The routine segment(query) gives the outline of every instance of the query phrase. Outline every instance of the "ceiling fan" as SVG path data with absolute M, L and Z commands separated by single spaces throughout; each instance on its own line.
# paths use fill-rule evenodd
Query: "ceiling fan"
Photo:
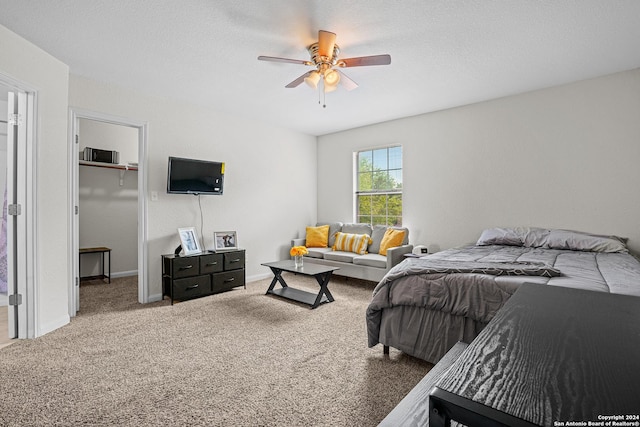
M 312 60 L 300 60 L 266 56 L 258 56 L 258 60 L 299 64 L 316 68 L 304 74 L 284 87 L 289 88 L 294 88 L 300 85 L 303 81 L 313 88 L 318 88 L 318 83 L 322 80 L 324 93 L 335 91 L 339 83 L 348 91 L 359 87 L 356 83 L 337 68 L 379 65 L 387 65 L 391 63 L 391 58 L 388 54 L 340 59 L 338 57 L 340 50 L 339 46 L 335 43 L 336 34 L 328 31 L 320 30 L 318 34 L 318 42 L 312 44 L 307 48 Z

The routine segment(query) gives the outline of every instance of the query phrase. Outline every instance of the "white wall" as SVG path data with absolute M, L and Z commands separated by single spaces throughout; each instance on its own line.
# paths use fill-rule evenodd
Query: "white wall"
M 269 270 L 259 263 L 287 258 L 290 239 L 316 219 L 316 175 L 316 138 L 267 124 L 230 116 L 219 112 L 167 99 L 145 96 L 123 88 L 99 83 L 77 76 L 71 76 L 69 98 L 71 106 L 149 123 L 148 151 L 149 155 L 148 175 L 149 191 L 158 191 L 158 201 L 151 201 L 150 194 L 142 195 L 148 198 L 149 271 L 150 295 L 159 298 L 161 291 L 161 254 L 171 253 L 179 243 L 177 227 L 195 226 L 200 231 L 200 214 L 197 197 L 190 195 L 166 194 L 167 158 L 174 156 L 226 162 L 224 196 L 202 196 L 204 247 L 212 248 L 213 231 L 235 230 L 238 234 L 238 245 L 246 250 L 248 280 L 269 276 Z
M 138 173 L 134 171 L 126 171 L 89 166 L 79 166 L 79 244 L 81 248 L 104 246 L 111 248 L 111 272 L 114 277 L 137 274 L 138 262 Z M 121 164 L 138 162 L 138 129 L 131 127 L 85 119 L 79 119 L 79 151 L 83 151 L 85 147 L 119 151 Z M 99 275 L 101 254 L 82 255 L 80 277 Z M 109 255 L 105 255 L 105 270 L 108 266 Z M 120 173 L 124 174 L 121 182 Z
M 68 289 L 72 279 L 68 259 L 70 245 L 68 221 L 70 200 L 67 181 L 69 166 L 67 145 L 68 105 L 68 67 L 42 50 L 0 25 L 0 73 L 37 90 L 37 128 L 34 169 L 37 201 L 36 223 L 38 234 L 36 243 L 37 249 L 34 280 L 36 284 L 35 304 L 36 308 L 34 329 L 36 335 L 42 335 L 69 322 Z
M 353 220 L 352 197 L 352 153 L 361 149 L 390 144 L 403 144 L 404 188 L 403 204 L 404 222 L 409 228 L 412 244 L 428 244 L 433 251 L 475 242 L 483 228 L 498 226 L 532 226 L 565 228 L 630 237 L 629 246 L 636 253 L 640 252 L 640 192 L 636 189 L 640 179 L 640 69 L 590 80 L 467 106 L 374 125 L 320 137 L 318 143 L 318 168 L 322 177 L 318 184 L 318 218 Z

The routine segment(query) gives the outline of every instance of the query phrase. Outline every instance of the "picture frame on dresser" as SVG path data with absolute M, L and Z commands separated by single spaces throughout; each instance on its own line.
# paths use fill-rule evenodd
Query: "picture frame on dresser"
M 214 233 L 214 251 L 218 252 L 238 249 L 237 239 L 237 235 L 236 231 L 218 231 Z
M 185 255 L 191 255 L 201 253 L 202 249 L 196 232 L 195 227 L 185 227 L 181 228 L 178 228 L 178 232 L 184 256 Z

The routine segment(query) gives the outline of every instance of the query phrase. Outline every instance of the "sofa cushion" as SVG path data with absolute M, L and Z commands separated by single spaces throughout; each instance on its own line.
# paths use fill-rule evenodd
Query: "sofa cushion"
M 326 253 L 331 252 L 333 248 L 324 247 L 326 248 L 322 248 L 310 247 L 312 248 L 308 248 L 308 253 L 306 256 L 314 258 L 318 258 L 322 259 Z
M 405 230 L 393 228 L 388 228 L 385 234 L 380 245 L 379 255 L 386 255 L 389 248 L 401 246 L 404 240 L 405 240 L 406 232 Z
M 385 225 L 374 225 L 372 229 L 372 235 L 371 233 L 372 242 L 369 246 L 368 251 L 371 254 L 378 254 L 380 249 L 380 245 L 388 227 Z
M 360 256 L 354 252 L 338 251 L 325 252 L 324 259 L 329 260 L 350 263 L 352 263 L 354 258 Z
M 341 231 L 345 233 L 358 234 L 366 234 L 370 236 L 372 235 L 372 228 L 370 224 L 366 223 L 344 223 Z
M 372 238 L 367 234 L 355 234 L 340 232 L 336 233 L 336 240 L 333 249 L 336 251 L 342 251 L 353 252 L 361 255 L 365 254 L 370 243 Z
M 324 226 L 310 227 L 306 227 L 306 242 L 305 246 L 310 247 L 328 247 L 329 225 L 322 225 Z
M 324 225 L 329 225 L 328 240 L 328 247 L 332 247 L 335 243 L 335 237 L 336 233 L 341 231 L 342 229 L 343 223 L 341 222 L 319 222 L 315 225 L 319 226 Z
M 354 257 L 353 262 L 354 265 L 359 265 L 375 267 L 382 268 L 387 268 L 387 260 L 386 256 L 381 256 L 383 255 L 368 253 L 370 254 L 361 255 Z

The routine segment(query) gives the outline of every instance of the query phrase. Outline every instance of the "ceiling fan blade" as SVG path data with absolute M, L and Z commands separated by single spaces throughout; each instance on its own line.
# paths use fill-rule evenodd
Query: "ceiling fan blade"
M 320 56 L 325 56 L 329 58 L 333 56 L 334 47 L 336 38 L 336 34 L 328 31 L 320 30 L 318 34 L 318 52 Z
M 311 71 L 304 74 L 285 86 L 287 88 L 294 88 L 301 84 L 304 80 L 311 72 Z
M 341 76 L 340 83 L 347 91 L 350 91 L 357 88 L 358 84 L 356 83 L 342 72 L 338 70 L 335 70 L 339 72 Z
M 361 57 L 348 58 L 339 60 L 337 65 L 343 67 L 369 66 L 376 65 L 387 65 L 391 63 L 391 57 L 387 54 L 382 55 L 378 55 Z
M 267 56 L 258 56 L 258 60 L 274 62 L 292 63 L 296 64 L 309 65 L 314 65 L 313 63 L 309 61 L 292 59 L 275 57 Z

